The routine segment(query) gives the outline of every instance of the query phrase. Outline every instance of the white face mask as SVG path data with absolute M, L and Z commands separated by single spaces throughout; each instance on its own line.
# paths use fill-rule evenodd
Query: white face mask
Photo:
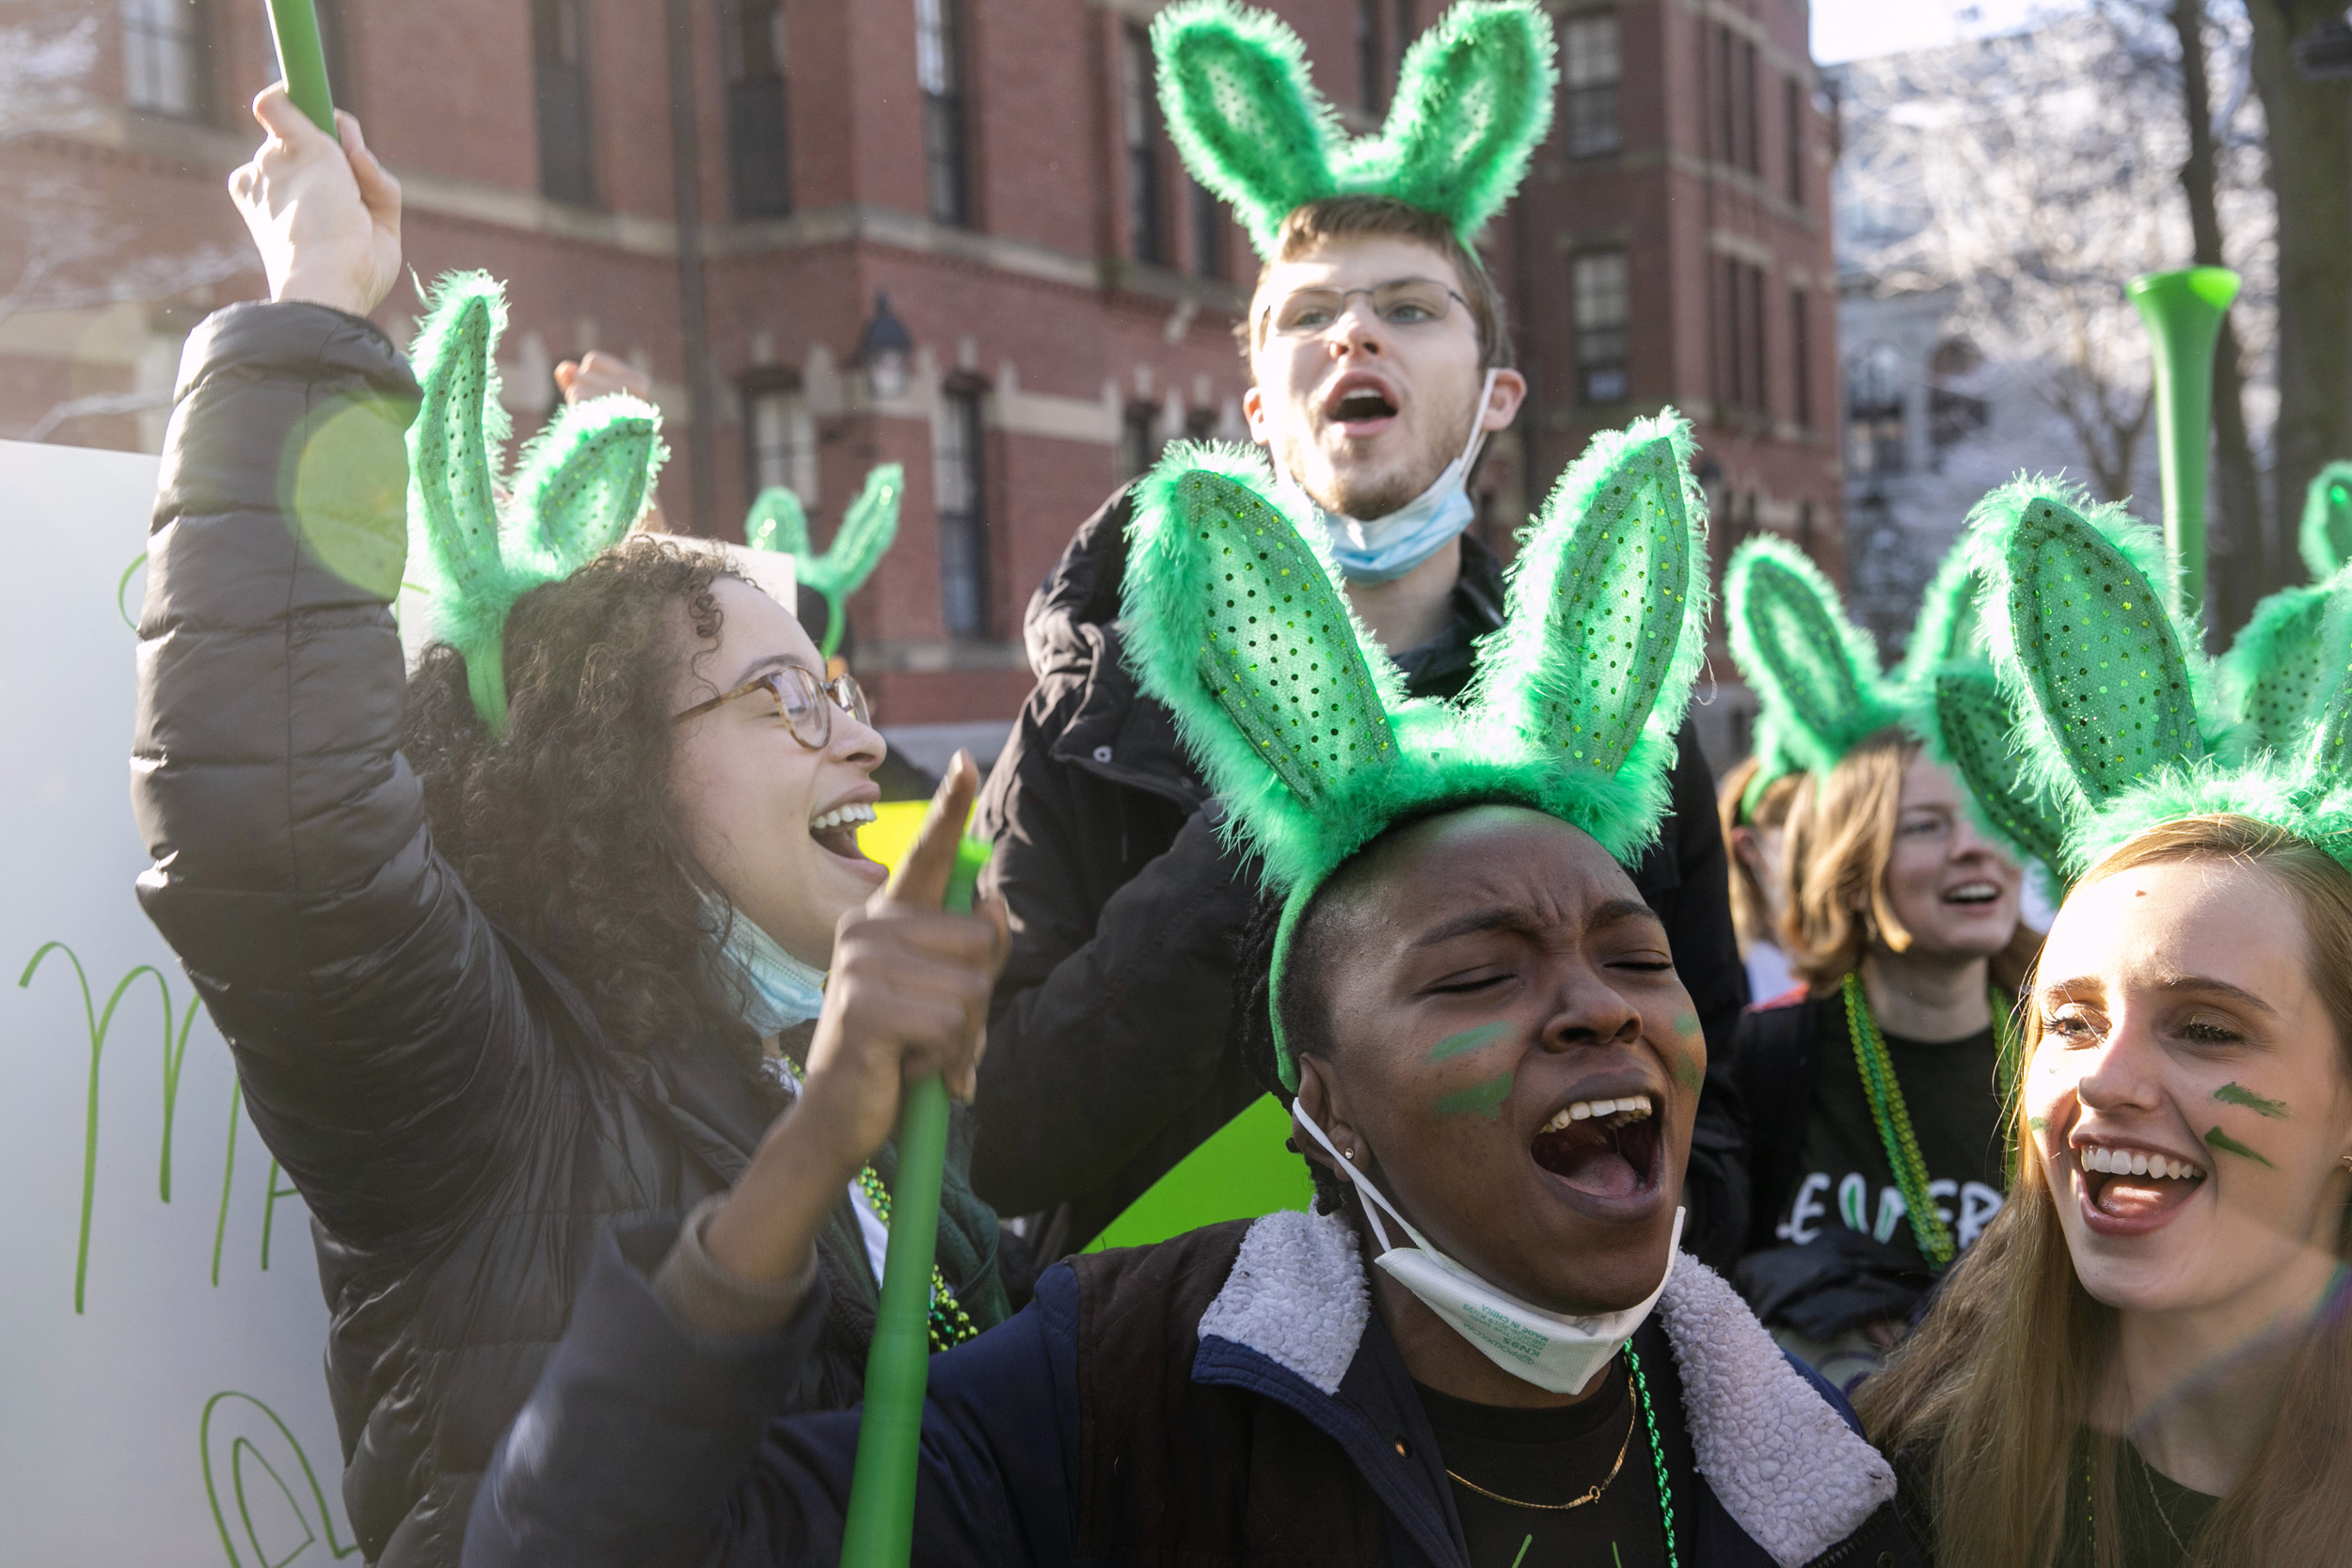
M 1380 517 L 1364 521 L 1327 511 L 1306 493 L 1275 459 L 1277 483 L 1290 492 L 1295 503 L 1319 522 L 1343 575 L 1349 583 L 1369 584 L 1390 581 L 1413 570 L 1463 532 L 1476 516 L 1467 491 L 1467 481 L 1485 435 L 1483 424 L 1497 372 L 1490 369 L 1486 374 L 1465 448 L 1424 491 L 1403 506 Z
M 1293 1102 L 1294 1121 L 1327 1151 L 1367 1201 L 1365 1208 L 1382 1249 L 1375 1261 L 1499 1367 L 1521 1380 L 1555 1393 L 1579 1394 L 1630 1338 L 1653 1309 L 1673 1272 L 1686 1211 L 1677 1207 L 1666 1267 L 1657 1289 L 1636 1306 L 1617 1312 L 1586 1316 L 1559 1314 L 1518 1301 L 1433 1247 L 1333 1145 L 1324 1132 Z M 1407 1249 L 1391 1245 L 1378 1214 L 1384 1208 L 1416 1245 Z

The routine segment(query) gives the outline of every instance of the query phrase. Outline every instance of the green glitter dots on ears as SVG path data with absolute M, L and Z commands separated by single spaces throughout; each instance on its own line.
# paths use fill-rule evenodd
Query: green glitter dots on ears
M 2217 1150 L 2259 1163 L 2266 1168 L 2276 1168 L 2268 1159 L 2250 1148 L 2229 1136 L 2218 1125 L 2209 1129 L 2203 1136 L 2203 1142 Z
M 2288 1115 L 2288 1109 L 2283 1102 L 2265 1099 L 2232 1081 L 2216 1090 L 2211 1098 L 2215 1101 L 2249 1109 L 2267 1118 L 2283 1120 Z

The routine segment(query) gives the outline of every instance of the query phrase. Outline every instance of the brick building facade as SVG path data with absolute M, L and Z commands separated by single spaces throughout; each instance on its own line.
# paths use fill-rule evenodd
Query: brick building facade
M 1079 520 L 1175 435 L 1240 436 L 1244 375 L 1231 336 L 1255 261 L 1239 230 L 1177 166 L 1150 94 L 1146 0 L 319 0 L 337 92 L 406 190 L 406 257 L 420 276 L 480 266 L 510 285 L 504 396 L 526 435 L 553 404 L 552 363 L 598 347 L 651 372 L 674 452 L 661 495 L 671 518 L 731 535 L 759 484 L 788 483 L 808 502 L 821 540 L 873 463 L 901 461 L 910 480 L 898 546 L 851 606 L 855 662 L 884 723 L 921 762 L 1000 734 L 1030 682 L 1019 640 L 1022 606 Z M 1562 111 L 1522 198 L 1487 236 L 1488 256 L 1515 304 L 1531 408 L 1481 470 L 1483 531 L 1499 545 L 1593 431 L 1673 401 L 1698 420 L 1723 536 L 1763 526 L 1796 533 L 1836 567 L 1837 511 L 1824 126 L 1815 112 L 1803 0 L 1564 0 Z M 43 96 L 0 113 L 0 294 L 53 233 L 72 231 L 53 281 L 0 307 L 0 435 L 152 449 L 181 337 L 206 309 L 262 289 L 220 182 L 255 139 L 241 105 L 273 72 L 262 6 L 226 0 L 4 0 L 0 25 L 63 53 Z M 1402 44 L 1437 15 L 1438 0 L 1278 0 L 1354 130 L 1377 122 Z M 404 282 L 379 317 L 404 336 L 419 305 Z

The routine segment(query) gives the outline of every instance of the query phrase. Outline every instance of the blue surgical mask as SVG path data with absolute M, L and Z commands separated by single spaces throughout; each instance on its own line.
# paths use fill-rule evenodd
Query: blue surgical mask
M 722 971 L 732 980 L 742 1021 L 763 1038 L 817 1017 L 822 1008 L 825 972 L 798 960 L 777 944 L 760 926 L 715 895 L 706 895 L 706 906 L 713 929 L 723 928 L 730 932 L 720 952 Z
M 1430 486 L 1404 506 L 1376 519 L 1361 520 L 1327 511 L 1302 489 L 1276 461 L 1277 484 L 1288 492 L 1291 503 L 1321 525 L 1329 547 L 1347 583 L 1369 585 L 1393 580 L 1417 568 L 1464 531 L 1474 518 L 1474 508 L 1467 490 L 1467 480 L 1484 436 L 1483 415 L 1488 404 L 1496 371 L 1487 371 L 1465 448 Z

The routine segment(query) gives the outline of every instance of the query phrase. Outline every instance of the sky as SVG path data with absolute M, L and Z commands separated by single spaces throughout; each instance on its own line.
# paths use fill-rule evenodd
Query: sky
M 1963 38 L 2014 31 L 2048 16 L 2081 8 L 2082 0 L 1812 0 L 1812 42 L 1815 60 L 1823 65 L 1955 42 Z

